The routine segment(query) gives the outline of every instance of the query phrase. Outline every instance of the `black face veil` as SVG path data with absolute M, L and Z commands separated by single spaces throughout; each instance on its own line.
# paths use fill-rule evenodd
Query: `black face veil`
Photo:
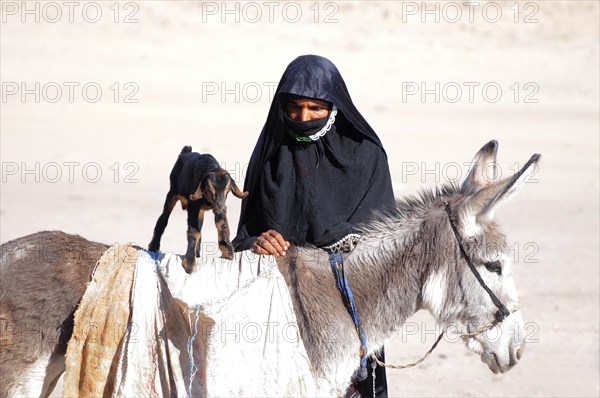
M 313 55 L 305 55 L 297 58 L 288 66 L 279 83 L 266 121 L 250 160 L 244 188 L 250 195 L 243 200 L 238 233 L 233 243 L 237 251 L 250 249 L 255 237 L 270 229 L 279 231 L 286 240 L 298 245 L 310 244 L 320 246 L 331 244 L 353 231 L 358 223 L 365 221 L 373 210 L 392 205 L 394 201 L 390 175 L 386 155 L 376 134 L 353 104 L 343 79 L 334 64 L 325 58 Z M 284 122 L 285 101 L 290 95 L 326 101 L 338 107 L 335 122 L 329 131 L 319 139 L 309 142 L 299 142 L 286 133 L 290 129 Z

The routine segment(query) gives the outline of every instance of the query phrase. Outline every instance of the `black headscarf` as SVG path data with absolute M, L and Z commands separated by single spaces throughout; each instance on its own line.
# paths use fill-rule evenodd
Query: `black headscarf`
M 343 79 L 334 64 L 326 58 L 314 55 L 305 55 L 297 58 L 288 66 L 279 83 L 266 121 L 250 160 L 244 188 L 250 195 L 243 200 L 238 233 L 233 243 L 237 251 L 250 249 L 255 238 L 263 232 L 273 229 L 281 233 L 286 240 L 298 245 L 310 244 L 322 247 L 333 243 L 352 232 L 357 224 L 367 219 L 373 210 L 392 205 L 394 200 L 387 158 L 377 135 L 354 106 Z M 291 95 L 326 101 L 336 106 L 338 110 L 334 125 L 322 138 L 310 142 L 300 142 L 288 135 L 289 128 L 284 121 L 285 102 Z

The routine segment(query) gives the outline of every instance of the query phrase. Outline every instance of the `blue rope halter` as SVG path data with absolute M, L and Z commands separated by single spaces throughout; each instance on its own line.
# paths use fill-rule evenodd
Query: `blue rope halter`
M 365 380 L 367 376 L 367 358 L 366 360 L 367 351 L 366 336 L 359 320 L 352 291 L 347 280 L 345 272 L 343 258 L 341 254 L 337 252 L 329 252 L 329 259 L 336 281 L 337 286 L 342 296 L 345 305 L 352 318 L 354 324 L 361 343 L 359 354 L 360 354 L 360 366 L 355 373 L 354 378 L 360 381 Z

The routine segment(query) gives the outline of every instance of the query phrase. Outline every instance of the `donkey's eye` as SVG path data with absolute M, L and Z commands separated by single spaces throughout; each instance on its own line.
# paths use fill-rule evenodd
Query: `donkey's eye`
M 490 262 L 483 263 L 488 271 L 496 273 L 501 276 L 502 270 L 500 261 L 492 261 Z

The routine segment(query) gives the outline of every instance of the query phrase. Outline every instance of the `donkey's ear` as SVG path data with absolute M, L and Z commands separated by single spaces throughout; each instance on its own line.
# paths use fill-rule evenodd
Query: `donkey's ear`
M 496 156 L 498 148 L 498 144 L 496 140 L 491 140 L 479 150 L 473 159 L 466 177 L 461 187 L 461 193 L 471 194 L 476 192 L 487 186 L 496 180 L 497 176 Z
M 534 154 L 525 165 L 525 166 L 512 176 L 504 179 L 496 183 L 491 184 L 474 194 L 468 198 L 465 205 L 469 208 L 469 213 L 478 217 L 493 218 L 494 210 L 498 204 L 504 201 L 516 193 L 524 181 L 536 170 L 538 161 L 542 155 Z

